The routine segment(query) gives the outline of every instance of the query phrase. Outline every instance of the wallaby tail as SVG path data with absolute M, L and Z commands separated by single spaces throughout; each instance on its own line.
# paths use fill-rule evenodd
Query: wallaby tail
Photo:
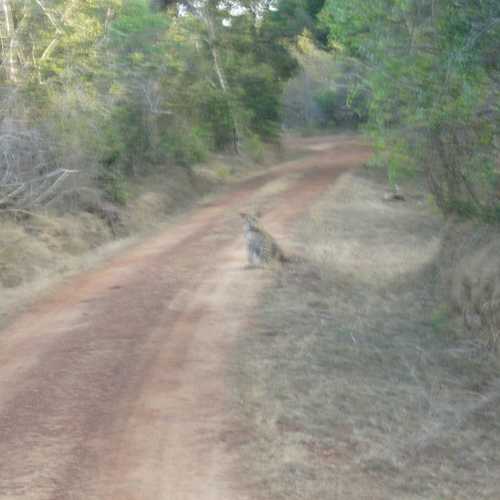
M 282 263 L 290 263 L 291 261 L 291 259 L 284 254 L 282 252 L 279 257 L 279 261 Z
M 305 259 L 301 256 L 295 255 L 286 255 L 282 253 L 279 259 L 280 263 L 285 264 L 300 264 L 304 263 Z
M 296 255 L 287 255 L 283 252 L 281 252 L 279 256 L 279 262 L 283 264 L 294 264 L 300 262 L 300 258 Z

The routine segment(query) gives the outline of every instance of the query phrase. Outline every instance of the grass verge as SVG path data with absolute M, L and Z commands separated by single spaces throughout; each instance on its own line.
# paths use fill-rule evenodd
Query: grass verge
M 405 203 L 382 202 L 385 185 L 375 172 L 363 171 L 343 176 L 297 225 L 295 243 L 304 257 L 304 261 L 276 274 L 273 285 L 265 292 L 250 334 L 243 336 L 238 347 L 234 372 L 236 403 L 252 437 L 243 445 L 241 468 L 257 498 L 273 500 L 286 499 L 398 499 L 500 499 L 500 381 L 496 359 L 453 332 L 447 319 L 444 294 L 437 279 L 442 240 L 442 220 L 425 206 L 418 194 L 409 192 Z

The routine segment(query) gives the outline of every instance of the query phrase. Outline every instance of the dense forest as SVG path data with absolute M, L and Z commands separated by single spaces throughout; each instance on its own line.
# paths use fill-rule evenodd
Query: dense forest
M 283 120 L 292 127 L 361 125 L 371 135 L 377 154 L 374 162 L 387 167 L 391 184 L 400 176 L 423 171 L 436 204 L 444 211 L 480 216 L 493 221 L 500 217 L 499 127 L 500 65 L 500 3 L 496 0 L 260 0 L 226 1 L 68 0 L 0 0 L 1 55 L 0 208 L 29 210 L 49 204 L 70 178 L 79 177 L 74 186 L 97 186 L 111 202 L 126 203 L 128 181 L 168 162 L 189 166 L 204 159 L 209 152 L 259 150 L 264 142 L 279 142 Z
M 188 166 L 203 159 L 209 151 L 231 151 L 238 153 L 245 149 L 258 149 L 263 141 L 277 141 L 281 127 L 280 104 L 283 84 L 299 69 L 290 49 L 311 18 L 299 5 L 287 4 L 279 12 L 268 2 L 182 2 L 172 4 L 142 0 L 1 0 L 2 63 L 0 104 L 2 111 L 0 130 L 0 207 L 26 210 L 49 204 L 67 178 L 78 176 L 78 185 L 97 185 L 112 202 L 126 203 L 126 179 L 146 174 L 157 165 L 173 162 Z
M 382 161 L 388 165 L 391 180 L 399 174 L 418 169 L 424 172 L 435 201 L 441 209 L 496 220 L 499 216 L 499 158 L 500 76 L 500 2 L 494 0 L 327 0 L 320 16 L 320 26 L 332 49 L 356 59 L 360 68 L 358 83 L 352 91 L 368 93 L 369 125 Z

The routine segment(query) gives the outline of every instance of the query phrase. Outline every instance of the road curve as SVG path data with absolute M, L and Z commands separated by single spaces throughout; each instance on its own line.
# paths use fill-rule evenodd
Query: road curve
M 269 271 L 247 269 L 238 210 L 255 206 L 265 207 L 264 225 L 287 247 L 287 234 L 295 219 L 346 169 L 360 164 L 369 157 L 369 151 L 350 135 L 297 141 L 291 145 L 310 151 L 304 158 L 282 164 L 261 175 L 247 180 L 211 202 L 197 208 L 160 234 L 91 272 L 81 274 L 40 300 L 0 332 L 0 500 L 251 500 L 251 495 L 235 472 L 239 425 L 227 407 L 229 389 L 226 374 L 231 362 L 231 350 L 238 336 L 250 334 L 249 320 L 259 292 L 269 275 Z

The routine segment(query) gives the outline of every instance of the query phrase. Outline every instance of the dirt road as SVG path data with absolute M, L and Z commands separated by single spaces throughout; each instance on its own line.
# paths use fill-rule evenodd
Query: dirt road
M 352 137 L 341 136 L 304 140 L 290 145 L 310 151 L 306 157 L 277 166 L 263 175 L 245 181 L 216 200 L 196 209 L 163 233 L 103 265 L 100 269 L 77 276 L 38 302 L 0 333 L 0 499 L 77 500 L 226 500 L 252 499 L 234 472 L 239 426 L 225 406 L 229 389 L 224 375 L 231 362 L 231 349 L 238 336 L 250 334 L 249 321 L 260 290 L 271 271 L 248 269 L 238 210 L 259 206 L 265 210 L 264 225 L 290 250 L 287 235 L 295 219 L 333 182 L 339 173 L 366 160 L 369 152 Z

